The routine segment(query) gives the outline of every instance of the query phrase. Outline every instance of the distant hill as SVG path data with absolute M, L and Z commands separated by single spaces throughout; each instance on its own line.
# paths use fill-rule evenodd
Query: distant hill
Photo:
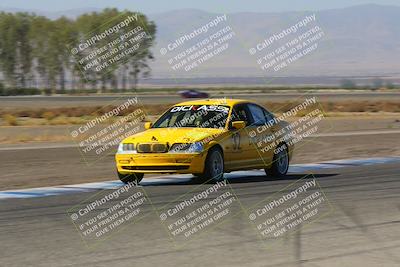
M 221 14 L 216 14 L 194 9 L 186 9 L 148 15 L 157 25 L 157 37 L 154 49 L 155 61 L 151 64 L 153 78 L 206 77 L 249 77 L 264 76 L 268 77 L 277 76 L 307 76 L 386 75 L 400 76 L 400 7 L 370 4 L 338 9 L 318 11 L 271 13 L 254 13 L 250 12 L 227 14 L 227 22 L 223 24 L 230 26 L 237 35 L 229 43 L 229 49 L 208 61 L 201 66 L 189 72 L 172 70 L 166 60 L 170 57 L 160 55 L 160 49 L 184 34 L 189 33 Z M 317 21 L 312 25 L 317 25 L 324 31 L 325 35 L 318 43 L 317 50 L 298 60 L 282 71 L 269 73 L 262 71 L 256 62 L 256 57 L 250 56 L 247 50 L 271 35 L 289 27 L 301 19 L 315 13 Z M 53 18 L 63 15 L 70 17 L 75 17 L 83 13 L 100 10 L 95 8 L 77 9 L 58 12 L 42 12 L 33 10 L 33 12 Z M 28 10 L 5 9 L 12 12 Z M 208 35 L 202 35 L 196 41 L 200 40 Z
M 235 32 L 237 38 L 230 43 L 230 48 L 222 54 L 206 63 L 204 67 L 188 74 L 180 72 L 175 75 L 182 76 L 261 76 L 267 74 L 261 71 L 254 58 L 249 55 L 248 49 L 272 34 L 277 33 L 290 26 L 307 15 L 316 14 L 316 25 L 323 29 L 325 36 L 321 39 L 317 50 L 294 63 L 284 70 L 272 74 L 268 72 L 268 76 L 280 76 L 349 75 L 375 75 L 400 74 L 400 7 L 376 5 L 361 5 L 348 8 L 327 10 L 315 12 L 257 13 L 242 13 L 228 14 L 228 20 L 226 24 L 231 26 Z M 198 10 L 179 10 L 150 16 L 158 26 L 157 44 L 155 48 L 156 61 L 152 64 L 154 76 L 172 76 L 165 58 L 160 56 L 159 49 L 180 36 L 209 21 L 217 15 Z

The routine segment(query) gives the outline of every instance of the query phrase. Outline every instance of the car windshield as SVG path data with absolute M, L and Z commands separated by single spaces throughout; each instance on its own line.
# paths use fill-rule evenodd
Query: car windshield
M 230 108 L 227 106 L 215 105 L 188 105 L 186 106 L 174 106 L 167 112 L 158 120 L 154 124 L 153 128 L 182 128 L 186 127 L 205 128 L 224 128 L 225 126 L 229 111 Z

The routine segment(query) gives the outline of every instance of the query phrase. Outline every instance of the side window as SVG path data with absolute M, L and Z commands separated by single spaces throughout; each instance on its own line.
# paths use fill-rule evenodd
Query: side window
M 254 123 L 254 125 L 262 125 L 266 123 L 266 119 L 264 111 L 261 107 L 258 106 L 253 104 L 249 104 L 248 106 L 252 116 Z
M 265 109 L 263 109 L 265 116 L 267 122 L 274 121 L 275 116 L 271 113 Z
M 234 106 L 234 107 L 232 111 L 231 119 L 232 123 L 234 121 L 245 121 L 246 123 L 246 125 L 250 125 L 250 120 L 248 112 L 246 108 L 246 105 L 242 104 Z

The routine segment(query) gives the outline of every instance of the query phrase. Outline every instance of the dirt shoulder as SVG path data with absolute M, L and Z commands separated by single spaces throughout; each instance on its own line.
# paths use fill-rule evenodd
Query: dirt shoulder
M 319 123 L 320 131 L 325 132 L 327 131 L 334 132 L 361 131 L 366 130 L 383 130 L 400 129 L 400 113 L 354 113 L 341 113 L 329 114 Z M 73 140 L 70 135 L 73 125 L 31 125 L 29 126 L 0 126 L 0 146 L 6 144 L 23 144 L 56 142 L 69 143 L 73 144 Z M 148 120 L 155 120 L 157 116 L 150 116 Z

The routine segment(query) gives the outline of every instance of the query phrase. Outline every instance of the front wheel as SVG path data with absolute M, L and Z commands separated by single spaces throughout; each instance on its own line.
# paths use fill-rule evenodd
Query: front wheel
M 222 151 L 218 148 L 212 148 L 208 153 L 205 163 L 205 167 L 204 171 L 201 176 L 202 179 L 206 181 L 212 179 L 217 182 L 223 180 L 224 172 L 224 161 Z
M 267 175 L 271 175 L 275 177 L 282 177 L 286 175 L 289 167 L 289 157 L 288 148 L 286 144 L 283 144 L 276 148 L 275 152 L 274 150 L 274 155 L 272 165 L 270 169 L 265 169 L 265 171 Z
M 142 173 L 122 174 L 118 172 L 118 176 L 121 181 L 126 184 L 128 183 L 132 183 L 139 184 L 145 175 Z

